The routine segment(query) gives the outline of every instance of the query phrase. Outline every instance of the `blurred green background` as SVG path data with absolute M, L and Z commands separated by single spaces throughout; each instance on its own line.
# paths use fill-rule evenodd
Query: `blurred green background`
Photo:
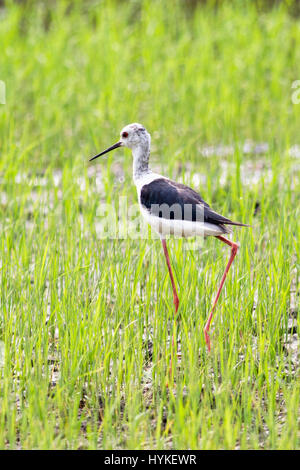
M 214 2 L 180 1 L 156 3 L 135 1 L 29 2 L 6 2 L 1 12 L 1 79 L 6 83 L 7 105 L 1 109 L 1 141 L 7 142 L 8 133 L 19 148 L 16 157 L 19 162 L 28 145 L 27 136 L 40 147 L 30 151 L 30 159 L 43 168 L 45 164 L 61 165 L 66 158 L 76 160 L 91 151 L 91 141 L 101 148 L 114 139 L 123 125 L 131 121 L 143 122 L 152 133 L 156 132 L 171 148 L 172 152 L 184 150 L 187 158 L 195 158 L 196 152 L 191 152 L 190 143 L 196 137 L 198 142 L 229 142 L 247 139 L 270 141 L 280 145 L 296 141 L 299 130 L 299 110 L 292 102 L 292 83 L 299 78 L 299 17 L 288 14 L 283 2 L 277 2 L 274 9 L 263 8 L 264 2 Z

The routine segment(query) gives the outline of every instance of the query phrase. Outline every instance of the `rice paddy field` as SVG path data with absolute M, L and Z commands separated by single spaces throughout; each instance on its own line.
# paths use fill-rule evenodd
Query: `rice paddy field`
M 0 1 L 0 227 L 1 298 L 0 305 L 0 449 L 299 449 L 299 259 L 300 81 L 300 19 L 290 3 L 235 1 L 220 2 L 139 0 L 67 2 Z M 160 241 L 146 230 L 143 237 L 126 228 L 131 207 L 138 221 L 137 197 L 132 178 L 132 158 L 129 149 L 120 149 L 90 164 L 87 159 L 116 142 L 123 125 L 140 121 L 152 135 L 151 167 L 156 171 L 193 187 L 216 211 L 238 221 L 251 224 L 252 228 L 236 228 L 231 238 L 241 244 L 215 313 L 211 335 L 212 351 L 208 354 L 202 330 L 231 251 L 214 237 L 196 243 L 172 238 L 168 241 L 180 299 L 179 316 L 175 324 L 172 291 Z M 107 225 L 104 215 L 106 207 L 112 215 Z

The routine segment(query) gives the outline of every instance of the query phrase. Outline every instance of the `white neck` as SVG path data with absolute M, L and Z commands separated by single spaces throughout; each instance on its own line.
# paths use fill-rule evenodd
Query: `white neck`
M 147 173 L 151 171 L 148 166 L 150 153 L 150 143 L 148 142 L 142 142 L 144 143 L 140 144 L 132 149 L 133 157 L 133 177 L 134 181 L 136 181 Z

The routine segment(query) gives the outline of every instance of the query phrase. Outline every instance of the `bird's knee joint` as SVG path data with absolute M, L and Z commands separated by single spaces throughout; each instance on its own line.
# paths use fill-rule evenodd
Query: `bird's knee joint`
M 239 244 L 235 243 L 233 243 L 232 246 L 232 252 L 235 256 L 236 254 L 237 253 L 239 248 Z

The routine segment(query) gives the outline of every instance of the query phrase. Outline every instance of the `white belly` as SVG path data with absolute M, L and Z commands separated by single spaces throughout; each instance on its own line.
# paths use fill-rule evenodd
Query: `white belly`
M 165 237 L 169 235 L 172 235 L 176 237 L 186 237 L 200 236 L 204 237 L 209 236 L 217 236 L 223 234 L 224 232 L 219 226 L 212 224 L 204 222 L 197 222 L 182 220 L 176 220 L 160 218 L 156 216 L 152 215 L 145 209 L 141 205 L 141 212 L 144 218 L 157 233 L 161 236 Z

